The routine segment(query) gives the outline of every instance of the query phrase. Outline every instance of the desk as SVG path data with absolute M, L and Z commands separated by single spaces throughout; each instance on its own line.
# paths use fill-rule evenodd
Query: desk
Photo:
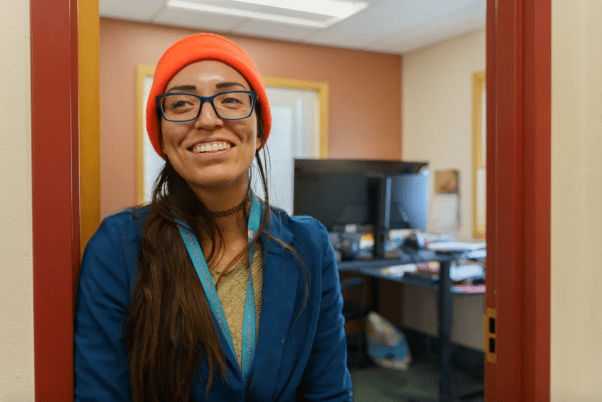
M 477 251 L 457 252 L 443 254 L 427 250 L 420 250 L 413 254 L 405 254 L 399 259 L 346 261 L 337 263 L 339 271 L 353 272 L 363 275 L 394 281 L 410 285 L 429 289 L 438 290 L 438 333 L 441 344 L 439 387 L 439 402 L 452 402 L 457 400 L 453 395 L 451 384 L 451 336 L 453 316 L 453 293 L 467 294 L 452 286 L 450 274 L 451 263 L 460 259 L 481 259 L 485 256 L 482 250 Z M 439 281 L 437 282 L 390 276 L 381 274 L 380 269 L 391 266 L 403 264 L 431 262 L 432 261 L 440 262 Z

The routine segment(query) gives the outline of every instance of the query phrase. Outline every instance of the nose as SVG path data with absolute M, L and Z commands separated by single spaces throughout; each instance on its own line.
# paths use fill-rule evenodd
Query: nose
M 196 121 L 195 124 L 196 127 L 206 129 L 212 129 L 216 127 L 221 125 L 223 122 L 218 116 L 213 106 L 210 101 L 206 101 L 201 104 L 201 108 L 199 116 Z

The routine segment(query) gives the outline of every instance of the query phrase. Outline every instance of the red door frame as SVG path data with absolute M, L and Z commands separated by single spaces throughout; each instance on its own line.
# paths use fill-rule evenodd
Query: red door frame
M 487 0 L 487 244 L 488 250 L 486 307 L 497 309 L 497 364 L 486 363 L 486 401 L 515 401 L 532 402 L 550 400 L 550 259 L 551 109 L 551 0 Z
M 78 113 L 77 0 L 30 0 L 32 160 L 33 266 L 35 396 L 37 401 L 73 401 L 73 318 L 74 286 L 80 259 L 80 238 Z
M 486 363 L 486 401 L 549 401 L 550 375 L 550 96 L 551 0 L 487 0 L 487 159 L 488 173 L 487 230 L 488 250 L 487 269 L 488 281 L 486 305 L 497 309 L 497 364 Z M 37 401 L 73 401 L 73 316 L 74 284 L 78 271 L 80 235 L 78 124 L 77 0 L 31 0 L 31 53 L 34 309 L 35 391 Z

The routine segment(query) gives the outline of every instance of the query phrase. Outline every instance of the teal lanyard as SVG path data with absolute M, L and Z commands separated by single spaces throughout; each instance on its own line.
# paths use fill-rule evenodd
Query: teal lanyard
M 200 246 L 198 240 L 188 224 L 178 219 L 178 228 L 205 292 L 212 312 L 235 358 L 236 353 L 223 309 L 218 297 L 216 289 Z M 249 273 L 243 320 L 242 339 L 242 373 L 244 377 L 245 384 L 249 384 L 251 363 L 254 357 L 256 341 L 256 320 L 255 303 L 252 274 L 252 261 L 254 252 L 254 248 L 249 251 Z M 260 211 L 258 199 L 254 194 L 252 197 L 250 214 L 248 224 L 248 242 L 252 240 L 259 228 L 260 218 Z

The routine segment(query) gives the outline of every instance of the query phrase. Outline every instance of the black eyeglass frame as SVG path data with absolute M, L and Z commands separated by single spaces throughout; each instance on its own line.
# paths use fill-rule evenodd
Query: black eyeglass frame
M 205 102 L 209 102 L 218 118 L 226 120 L 239 120 L 247 118 L 252 115 L 257 99 L 257 93 L 253 91 L 240 90 L 221 92 L 209 97 L 203 97 L 195 94 L 183 92 L 173 92 L 156 96 L 155 98 L 157 109 L 164 120 L 172 122 L 187 122 L 195 120 L 199 117 L 203 106 Z M 182 95 L 191 96 L 199 99 L 200 103 L 197 115 L 193 118 L 185 120 L 172 120 L 166 117 L 161 102 L 162 99 L 172 95 Z M 215 97 L 228 93 L 245 93 L 251 96 L 251 106 L 249 114 L 243 117 L 231 118 L 221 116 L 217 110 L 213 102 Z

